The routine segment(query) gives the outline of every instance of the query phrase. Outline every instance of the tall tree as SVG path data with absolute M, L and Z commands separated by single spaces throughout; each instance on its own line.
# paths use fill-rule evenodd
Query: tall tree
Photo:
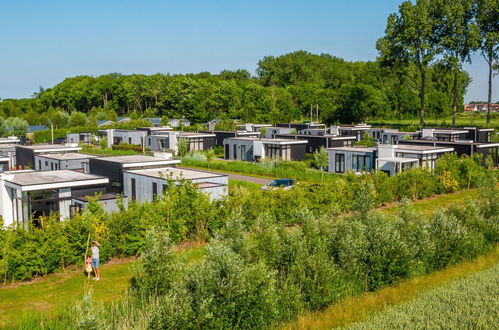
M 492 95 L 492 79 L 494 72 L 499 70 L 499 0 L 477 0 L 476 17 L 476 22 L 478 26 L 481 41 L 480 44 L 480 49 L 481 53 L 488 65 L 488 98 L 487 100 L 488 106 L 486 123 L 490 126 L 490 110 Z
M 474 22 L 473 0 L 438 0 L 434 2 L 442 18 L 441 33 L 442 38 L 441 40 L 442 46 L 445 52 L 444 59 L 446 63 L 452 71 L 453 78 L 452 91 L 453 95 L 452 102 L 453 113 L 452 122 L 452 126 L 455 128 L 458 104 L 458 83 L 463 61 L 471 62 L 470 56 L 471 52 L 477 49 L 479 45 L 478 29 Z
M 415 65 L 419 74 L 420 125 L 424 127 L 425 105 L 425 95 L 427 86 L 428 72 L 430 68 L 435 62 L 442 51 L 440 40 L 440 30 L 441 22 L 438 11 L 430 0 L 417 0 L 415 4 L 407 0 L 400 5 L 398 13 L 391 14 L 388 18 L 385 36 L 379 39 L 376 46 L 381 56 L 384 61 L 393 65 Z

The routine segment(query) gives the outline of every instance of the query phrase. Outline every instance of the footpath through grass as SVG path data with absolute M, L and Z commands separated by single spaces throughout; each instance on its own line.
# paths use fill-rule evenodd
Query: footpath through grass
M 328 329 L 352 325 L 356 322 L 367 322 L 362 324 L 357 324 L 354 328 L 371 329 L 402 328 L 470 328 L 463 323 L 461 327 L 459 321 L 472 322 L 475 316 L 481 316 L 479 322 L 498 318 L 499 258 L 499 247 L 493 252 L 486 256 L 482 256 L 472 261 L 459 264 L 425 276 L 419 276 L 375 292 L 367 293 L 359 297 L 349 298 L 322 311 L 304 314 L 297 320 L 285 325 L 283 329 Z M 469 300 L 476 300 L 472 307 L 473 317 L 467 317 Z M 477 328 L 486 328 L 487 324 L 475 323 Z M 465 314 L 458 319 L 459 314 Z M 398 305 L 392 310 L 388 309 Z M 494 301 L 493 305 L 489 304 Z
M 0 289 L 0 327 L 9 322 L 13 322 L 28 313 L 38 312 L 49 313 L 49 315 L 81 298 L 83 294 L 84 285 L 86 278 L 81 271 L 64 274 L 53 274 L 46 277 L 29 282 L 18 284 Z M 132 273 L 131 269 L 132 261 L 118 263 L 106 264 L 101 267 L 102 281 L 90 281 L 89 285 L 94 291 L 93 298 L 97 301 L 108 303 L 117 299 L 128 287 Z M 467 196 L 473 196 L 477 190 L 467 190 L 456 193 L 434 197 L 426 200 L 411 202 L 415 209 L 423 211 L 428 215 L 438 208 L 463 199 Z M 185 253 L 187 261 L 199 260 L 204 254 L 204 247 L 197 245 L 181 249 L 179 253 Z M 235 186 L 244 186 L 251 189 L 257 189 L 256 185 L 245 182 L 239 182 L 231 180 L 230 185 Z M 383 210 L 383 212 L 395 213 L 400 206 L 393 204 Z

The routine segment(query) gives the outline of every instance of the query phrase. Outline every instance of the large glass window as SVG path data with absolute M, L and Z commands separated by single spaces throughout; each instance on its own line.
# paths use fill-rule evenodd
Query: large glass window
M 344 173 L 345 169 L 345 155 L 343 154 L 337 154 L 339 153 L 335 154 L 335 172 L 340 173 Z
M 132 196 L 131 195 L 132 200 L 136 200 L 136 181 L 133 177 L 131 180 L 131 194 Z
M 362 155 L 356 155 L 352 157 L 353 161 L 353 166 L 354 171 L 358 172 L 363 171 L 371 171 L 370 156 Z
M 247 160 L 246 151 L 246 145 L 241 145 L 241 160 Z
M 152 184 L 152 195 L 154 200 L 156 198 L 158 193 L 157 188 L 157 184 L 158 183 L 154 182 Z

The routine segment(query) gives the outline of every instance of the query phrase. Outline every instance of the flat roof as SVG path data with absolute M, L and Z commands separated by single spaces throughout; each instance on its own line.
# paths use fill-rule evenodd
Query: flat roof
M 421 145 L 415 145 L 399 144 L 397 145 L 393 145 L 393 148 L 395 151 L 411 153 L 435 153 L 450 152 L 454 151 L 454 148 L 442 147 L 431 146 Z
M 58 160 L 73 160 L 84 159 L 95 158 L 99 156 L 89 154 L 72 152 L 67 152 L 69 153 L 61 153 L 41 154 L 36 156 L 41 157 Z
M 119 156 L 97 157 L 93 159 L 95 159 L 122 164 L 124 168 L 127 167 L 145 165 L 149 165 L 153 164 L 162 165 L 176 164 L 180 163 L 180 160 L 174 159 L 169 159 L 150 156 L 144 155 L 122 155 L 124 156 Z
M 409 140 L 405 141 L 416 145 L 420 143 L 423 144 L 436 144 L 457 145 L 474 145 L 478 147 L 476 148 L 482 148 L 499 146 L 499 143 L 495 142 L 475 142 L 471 140 L 465 140 L 449 141 L 427 140 L 418 139 L 416 140 Z M 405 144 L 398 144 L 401 145 L 408 145 L 404 143 Z
M 0 143 L 3 144 L 8 144 L 13 143 L 20 142 L 20 139 L 16 137 L 2 137 L 4 138 L 0 138 Z
M 193 137 L 215 137 L 215 134 L 207 133 L 186 132 L 177 132 L 180 137 L 190 138 Z
M 32 150 L 35 152 L 45 152 L 62 151 L 66 150 L 67 151 L 78 151 L 82 149 L 81 147 L 75 146 L 66 145 L 58 144 L 36 144 L 32 145 L 16 145 L 17 148 L 23 148 Z
M 415 158 L 411 158 L 395 157 L 386 157 L 382 158 L 378 158 L 378 160 L 388 161 L 389 162 L 404 163 L 415 162 L 419 162 L 419 160 Z
M 167 178 L 171 176 L 172 178 L 177 180 L 182 179 L 190 180 L 203 179 L 218 177 L 227 176 L 227 174 L 223 174 L 214 172 L 202 171 L 183 168 L 175 167 L 165 167 L 161 168 L 154 168 L 148 169 L 130 170 L 125 172 L 129 173 L 158 178 Z
M 341 130 L 367 130 L 371 129 L 371 126 L 338 126 L 338 129 Z
M 289 139 L 278 138 L 274 139 L 268 138 L 248 137 L 235 137 L 231 138 L 224 139 L 226 140 L 233 140 L 254 141 L 260 141 L 265 144 L 278 144 L 282 145 L 287 144 L 305 144 L 309 141 L 305 140 Z
M 228 133 L 235 134 L 252 135 L 259 135 L 262 133 L 258 131 L 254 131 L 236 130 L 232 131 L 222 130 L 202 130 L 204 131 L 200 131 L 200 133 L 213 133 L 211 134 L 218 133 Z
M 110 180 L 105 177 L 69 170 L 56 170 L 54 171 L 43 171 L 39 172 L 31 171 L 24 171 L 17 173 L 15 171 L 11 171 L 3 175 L 5 182 L 10 184 L 13 187 L 25 191 L 65 188 L 102 184 L 107 184 Z
M 440 129 L 434 129 L 434 133 L 443 134 L 457 134 L 470 133 L 466 130 L 462 130 Z
M 360 147 L 336 147 L 332 148 L 327 148 L 327 150 L 344 151 L 357 152 L 361 152 L 365 153 L 369 152 L 370 153 L 374 151 L 376 149 L 369 147 L 370 148 Z
M 464 129 L 472 129 L 482 131 L 492 131 L 495 129 L 491 128 L 485 128 L 469 127 L 464 127 Z
M 317 135 L 297 134 L 277 134 L 280 136 L 298 137 L 313 138 L 327 138 L 335 140 L 355 140 L 358 139 L 354 136 L 344 136 L 331 134 Z

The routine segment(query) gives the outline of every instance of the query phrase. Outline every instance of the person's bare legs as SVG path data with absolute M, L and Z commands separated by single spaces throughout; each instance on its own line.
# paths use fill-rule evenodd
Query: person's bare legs
M 100 279 L 99 270 L 99 269 L 94 267 L 93 269 L 94 273 L 94 278 L 96 279 Z

